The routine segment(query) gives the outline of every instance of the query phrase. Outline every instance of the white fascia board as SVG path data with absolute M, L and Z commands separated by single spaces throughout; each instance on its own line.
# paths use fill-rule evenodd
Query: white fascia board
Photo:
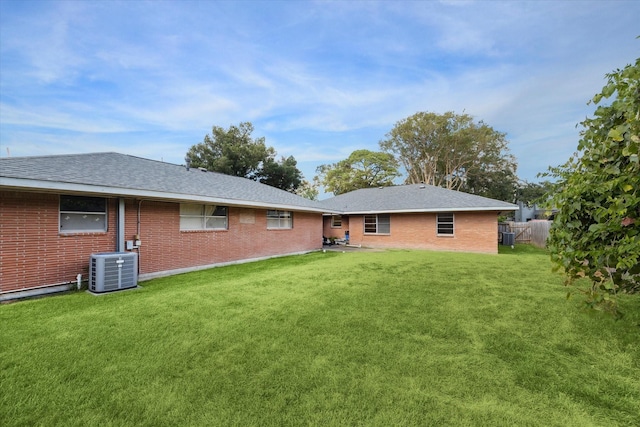
M 461 208 L 440 208 L 418 209 L 391 210 L 361 211 L 346 211 L 341 214 L 347 215 L 364 215 L 386 213 L 390 214 L 397 213 L 427 213 L 450 212 L 479 212 L 488 211 L 492 212 L 513 211 L 520 210 L 516 205 L 511 207 L 483 207 Z
M 212 204 L 222 204 L 231 206 L 255 208 L 273 209 L 320 213 L 326 213 L 327 209 L 305 207 L 301 206 L 275 203 L 268 203 L 255 201 L 214 197 L 206 196 L 133 189 L 114 187 L 40 180 L 0 177 L 0 189 L 53 192 L 66 192 L 82 194 L 89 194 L 111 196 L 125 196 L 144 199 L 179 202 L 196 202 Z

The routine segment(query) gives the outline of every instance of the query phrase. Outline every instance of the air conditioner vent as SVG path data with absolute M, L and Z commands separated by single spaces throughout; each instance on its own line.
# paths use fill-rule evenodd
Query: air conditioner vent
M 138 271 L 138 262 L 137 253 L 133 252 L 116 252 L 112 253 L 100 253 L 92 254 L 90 260 L 89 283 L 89 289 L 91 292 L 100 293 L 132 288 L 137 287 Z

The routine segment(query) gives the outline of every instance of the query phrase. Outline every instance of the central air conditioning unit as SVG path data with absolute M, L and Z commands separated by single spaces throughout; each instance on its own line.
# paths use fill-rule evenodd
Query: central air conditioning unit
M 89 283 L 88 288 L 90 292 L 100 293 L 133 288 L 137 287 L 138 271 L 138 254 L 134 252 L 113 252 L 111 253 L 100 253 L 92 254 L 90 260 Z
M 502 235 L 502 245 L 511 246 L 515 245 L 515 233 L 511 232 L 503 232 Z

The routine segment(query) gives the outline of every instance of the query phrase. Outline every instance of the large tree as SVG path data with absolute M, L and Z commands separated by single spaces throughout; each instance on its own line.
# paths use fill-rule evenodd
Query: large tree
M 554 187 L 552 182 L 544 181 L 537 183 L 532 183 L 525 180 L 518 184 L 516 194 L 516 201 L 523 202 L 526 206 L 531 207 L 537 204 L 540 205 L 546 203 L 548 194 L 550 194 Z
M 227 130 L 218 126 L 213 126 L 211 134 L 207 134 L 202 142 L 191 147 L 187 153 L 186 157 L 193 167 L 202 167 L 212 171 L 219 172 L 224 174 L 256 179 L 264 161 L 275 156 L 275 151 L 271 148 L 267 148 L 264 137 L 252 139 L 251 135 L 254 129 L 253 125 L 249 122 L 242 122 L 237 126 L 231 125 Z
M 303 180 L 298 188 L 297 188 L 295 193 L 300 196 L 308 199 L 316 201 L 318 200 L 320 183 L 317 176 L 313 178 L 313 183 L 306 180 Z
M 337 195 L 358 189 L 393 185 L 393 179 L 399 176 L 397 160 L 391 154 L 382 152 L 375 152 L 364 149 L 353 151 L 348 158 L 333 164 L 325 164 L 318 167 L 316 171 L 319 174 L 317 178 L 327 191 Z
M 462 186 L 461 190 L 472 194 L 512 203 L 516 202 L 518 186 L 518 178 L 513 170 L 509 169 L 485 171 L 481 167 L 478 173 L 472 173 L 467 176 L 466 181 Z
M 213 126 L 211 134 L 206 135 L 202 142 L 191 147 L 184 158 L 194 167 L 202 167 L 215 172 L 257 180 L 266 184 L 292 192 L 301 184 L 302 174 L 296 167 L 296 161 L 292 156 L 275 161 L 276 153 L 275 148 L 266 146 L 264 137 L 252 138 L 254 127 L 250 122 L 243 122 L 236 126 L 232 125 L 226 131 L 223 127 Z
M 588 118 L 581 123 L 583 127 L 577 153 L 564 164 L 551 169 L 549 174 L 557 178 L 556 190 L 551 193 L 550 203 L 558 208 L 548 242 L 552 260 L 566 273 L 568 286 L 577 279 L 586 278 L 591 283 L 587 289 L 572 287 L 587 294 L 587 303 L 593 307 L 618 312 L 614 295 L 619 292 L 640 292 L 640 173 L 639 156 L 640 134 L 640 58 L 633 64 L 607 75 L 607 85 L 590 101 L 597 106 L 593 118 Z M 614 99 L 607 105 L 599 105 L 604 99 Z
M 266 159 L 260 172 L 259 182 L 288 191 L 295 193 L 297 188 L 301 185 L 303 177 L 301 171 L 297 169 L 297 162 L 293 156 L 286 157 L 288 158 L 282 157 L 280 161 L 276 161 L 271 158 Z
M 380 143 L 381 148 L 386 151 L 395 154 L 407 173 L 406 183 L 426 183 L 451 189 L 490 195 L 487 186 L 506 180 L 515 186 L 515 176 L 516 164 L 515 159 L 510 153 L 505 134 L 495 130 L 481 121 L 477 122 L 468 114 L 420 112 L 396 123 L 394 127 Z M 496 194 L 504 194 L 503 190 Z

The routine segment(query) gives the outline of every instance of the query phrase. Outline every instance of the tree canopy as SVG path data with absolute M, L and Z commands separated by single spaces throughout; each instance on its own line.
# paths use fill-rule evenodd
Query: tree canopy
M 495 170 L 486 170 L 482 167 L 475 173 L 469 174 L 465 182 L 459 190 L 481 196 L 512 203 L 517 201 L 518 178 L 513 169 Z
M 629 292 L 640 292 L 640 170 L 639 159 L 640 131 L 640 58 L 635 63 L 607 75 L 607 85 L 589 102 L 598 105 L 592 118 L 588 118 L 581 123 L 583 127 L 577 153 L 564 164 L 550 169 L 548 174 L 557 178 L 556 189 L 550 195 L 550 202 L 559 209 L 550 232 L 548 243 L 552 260 L 567 274 L 567 284 L 572 285 L 576 279 L 587 278 L 592 285 L 587 289 L 581 289 L 587 296 L 587 303 L 591 306 L 616 312 L 617 307 L 614 295 L 620 291 Z M 613 99 L 609 105 L 600 105 L 602 100 Z
M 292 192 L 296 190 L 302 180 L 302 174 L 297 168 L 297 163 L 293 156 L 276 161 L 276 152 L 274 148 L 266 146 L 264 137 L 252 138 L 254 127 L 250 122 L 242 122 L 237 126 L 232 125 L 227 130 L 218 126 L 213 126 L 211 134 L 207 134 L 202 142 L 191 147 L 188 151 L 185 158 L 193 167 L 202 167 L 208 170 L 230 175 L 256 180 L 266 184 Z
M 242 122 L 237 126 L 231 125 L 228 130 L 218 126 L 213 126 L 211 134 L 207 134 L 202 142 L 191 147 L 187 153 L 186 157 L 193 167 L 202 167 L 215 172 L 254 179 L 258 177 L 262 164 L 266 159 L 271 158 L 275 155 L 275 150 L 266 147 L 264 137 L 252 139 L 251 135 L 254 129 L 250 122 Z
M 358 189 L 393 185 L 393 179 L 399 176 L 398 168 L 399 164 L 392 154 L 361 149 L 352 152 L 348 158 L 333 164 L 319 166 L 316 170 L 318 174 L 318 179 L 327 191 L 331 192 L 335 195 L 346 193 Z
M 396 123 L 394 127 L 380 143 L 380 147 L 387 152 L 395 154 L 408 175 L 404 183 L 425 183 L 461 191 L 512 201 L 517 183 L 515 158 L 510 154 L 505 134 L 497 131 L 481 121 L 477 122 L 468 114 L 420 112 Z
M 301 171 L 297 169 L 297 162 L 293 156 L 290 156 L 286 158 L 283 156 L 280 161 L 276 161 L 272 158 L 268 158 L 263 162 L 263 166 L 259 174 L 259 182 L 288 191 L 295 193 L 297 188 L 301 185 L 303 177 Z
M 306 180 L 303 180 L 300 185 L 297 189 L 295 193 L 300 196 L 308 199 L 316 201 L 318 200 L 320 183 L 317 176 L 313 178 L 313 183 Z
M 535 204 L 544 204 L 548 195 L 554 188 L 553 183 L 548 181 L 544 181 L 537 183 L 531 183 L 523 180 L 518 186 L 516 193 L 516 201 L 523 202 L 526 206 L 531 207 Z

